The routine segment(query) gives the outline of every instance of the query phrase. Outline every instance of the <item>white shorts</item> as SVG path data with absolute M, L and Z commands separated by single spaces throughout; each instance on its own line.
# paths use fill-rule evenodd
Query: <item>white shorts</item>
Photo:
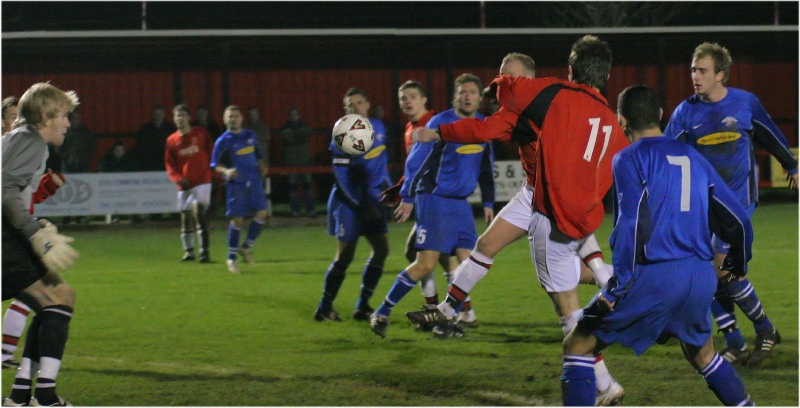
M 525 180 L 522 187 L 511 201 L 506 204 L 496 216 L 523 230 L 529 231 L 531 220 L 532 210 L 533 192 Z
M 178 211 L 187 211 L 191 210 L 194 204 L 204 205 L 207 209 L 210 203 L 211 189 L 211 183 L 198 185 L 190 189 L 178 191 L 178 200 L 177 207 Z
M 577 254 L 578 247 L 581 241 L 577 240 L 566 243 L 561 243 L 550 240 L 551 222 L 548 218 L 537 212 L 533 212 L 530 223 L 529 236 L 530 248 L 532 260 L 536 268 L 538 278 L 541 285 L 547 292 L 562 292 L 575 289 L 579 283 L 581 269 L 580 264 L 581 260 Z

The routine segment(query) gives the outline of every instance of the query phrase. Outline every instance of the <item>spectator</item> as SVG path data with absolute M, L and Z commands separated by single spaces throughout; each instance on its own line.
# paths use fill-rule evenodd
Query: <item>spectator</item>
M 17 97 L 13 96 L 9 96 L 2 100 L 2 135 L 10 131 L 13 127 L 14 122 L 18 119 L 18 110 L 17 106 L 19 101 Z
M 269 165 L 269 146 L 271 138 L 271 131 L 267 124 L 260 120 L 260 110 L 255 106 L 251 106 L 247 108 L 248 118 L 247 122 L 244 124 L 244 128 L 252 130 L 256 134 L 264 155 L 264 160 L 267 165 Z
M 64 143 L 59 150 L 63 158 L 64 172 L 68 174 L 71 173 L 86 173 L 90 171 L 89 166 L 94 155 L 95 139 L 92 133 L 82 122 L 81 110 L 77 109 L 69 114 L 69 119 L 71 124 L 66 133 Z
M 132 172 L 137 170 L 137 164 L 131 158 L 127 149 L 122 141 L 116 141 L 113 145 L 107 152 L 101 160 L 99 166 L 98 172 Z M 135 214 L 130 217 L 132 222 L 137 223 L 142 221 L 141 215 Z M 118 222 L 122 217 L 113 216 L 112 222 Z
M 218 124 L 211 118 L 209 113 L 210 111 L 208 105 L 203 104 L 196 107 L 195 118 L 193 122 L 192 120 L 191 126 L 198 126 L 202 127 L 207 131 L 211 138 L 212 142 L 216 140 L 220 136 L 222 132 Z
M 151 120 L 142 126 L 136 136 L 136 146 L 132 155 L 139 166 L 139 171 L 165 171 L 164 154 L 166 143 L 166 138 L 177 130 L 175 126 L 166 120 L 166 111 L 164 106 L 160 105 L 155 105 L 152 110 L 151 115 Z
M 279 133 L 284 144 L 284 165 L 291 167 L 300 167 L 312 165 L 309 147 L 309 140 L 312 134 L 312 129 L 306 124 L 302 120 L 298 109 L 293 107 L 289 110 L 286 124 Z M 299 191 L 302 187 L 304 194 L 305 209 L 309 216 L 313 217 L 316 215 L 314 209 L 315 202 L 312 189 L 310 173 L 290 173 L 289 177 L 290 189 L 290 205 L 292 216 L 301 216 Z
M 122 141 L 116 141 L 112 147 L 104 156 L 101 160 L 99 167 L 99 172 L 129 172 L 135 170 L 135 164 L 131 159 Z

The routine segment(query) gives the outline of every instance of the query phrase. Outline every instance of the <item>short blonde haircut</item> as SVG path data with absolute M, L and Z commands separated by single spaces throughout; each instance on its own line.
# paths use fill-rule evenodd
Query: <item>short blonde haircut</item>
M 729 76 L 732 60 L 730 53 L 726 48 L 716 43 L 705 42 L 697 46 L 693 54 L 693 60 L 701 59 L 710 56 L 714 62 L 715 73 L 723 72 L 722 84 L 725 84 L 729 80 Z
M 504 57 L 501 63 L 503 65 L 511 61 L 517 61 L 521 63 L 525 69 L 529 71 L 533 74 L 535 74 L 535 62 L 532 57 L 528 56 L 528 55 L 516 52 L 511 52 Z
M 69 91 L 65 92 L 47 82 L 33 84 L 21 97 L 18 104 L 19 110 L 19 114 L 18 123 L 25 123 L 29 125 L 36 126 L 42 124 L 45 120 L 54 118 L 57 116 L 59 109 L 63 109 L 67 112 L 72 112 L 79 103 L 77 94 L 73 91 Z

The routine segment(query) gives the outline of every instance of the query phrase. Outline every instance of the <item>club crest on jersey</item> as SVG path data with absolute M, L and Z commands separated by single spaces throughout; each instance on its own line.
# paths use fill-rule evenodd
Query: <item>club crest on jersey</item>
M 725 126 L 725 127 L 729 129 L 733 129 L 735 128 L 738 121 L 735 117 L 729 116 L 722 120 L 722 122 Z
M 700 138 L 697 140 L 697 144 L 702 145 L 714 145 L 731 142 L 737 140 L 742 136 L 737 132 L 718 132 L 716 133 L 710 134 Z

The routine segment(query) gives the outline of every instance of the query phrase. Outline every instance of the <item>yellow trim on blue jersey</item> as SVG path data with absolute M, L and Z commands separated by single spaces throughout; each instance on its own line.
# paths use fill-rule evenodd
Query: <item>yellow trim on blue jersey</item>
M 254 152 L 255 150 L 255 146 L 253 145 L 238 149 L 240 150 L 236 151 L 236 155 L 246 155 Z
M 386 149 L 386 145 L 380 145 L 369 151 L 364 157 L 366 159 L 372 159 L 378 156 Z
M 729 132 L 720 132 L 707 135 L 697 139 L 697 144 L 702 145 L 713 145 L 731 142 L 742 137 L 739 132 L 733 132 L 727 131 Z
M 476 154 L 484 151 L 484 147 L 480 145 L 476 144 L 468 144 L 470 145 L 466 145 L 459 147 L 456 151 L 457 153 L 462 154 Z

